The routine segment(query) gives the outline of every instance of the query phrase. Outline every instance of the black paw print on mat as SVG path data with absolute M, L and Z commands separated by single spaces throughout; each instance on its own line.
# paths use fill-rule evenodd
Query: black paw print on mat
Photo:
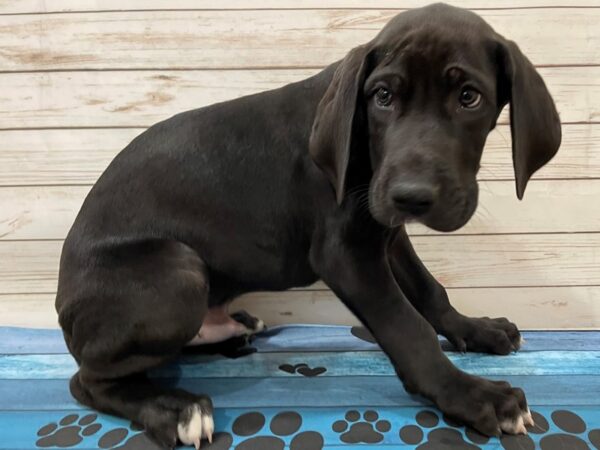
M 550 425 L 547 419 L 542 415 L 537 412 L 531 411 L 536 426 L 527 427 L 529 434 L 535 434 L 542 435 L 538 445 L 541 450 L 589 450 L 590 446 L 581 438 L 585 436 L 587 427 L 583 419 L 573 412 L 566 410 L 557 410 L 551 413 L 551 420 L 563 433 L 548 433 Z M 537 447 L 530 435 L 521 435 L 511 436 L 507 435 L 501 437 L 500 441 L 504 450 L 533 450 Z M 600 450 L 600 429 L 593 429 L 588 434 L 588 438 L 594 448 Z
M 98 447 L 102 449 L 119 450 L 165 450 L 143 432 L 143 427 L 137 425 L 132 423 L 129 428 L 121 427 L 112 429 L 101 436 L 98 442 Z M 230 441 L 228 446 L 223 449 L 229 448 Z
M 440 423 L 439 417 L 434 411 L 428 410 L 423 410 L 416 414 L 416 421 L 417 425 L 406 425 L 400 429 L 400 438 L 403 443 L 410 445 L 417 445 L 416 450 L 480 450 L 481 448 L 477 444 L 486 444 L 490 439 L 468 428 L 465 433 L 469 441 L 465 440 L 461 431 L 456 428 L 456 424 L 451 420 L 444 418 L 446 425 L 450 425 L 453 429 L 448 426 L 438 427 Z M 427 431 L 427 440 L 423 442 L 426 433 Z
M 98 443 L 98 447 L 102 449 L 117 450 L 166 450 L 154 441 L 144 432 L 142 427 L 132 423 L 129 428 L 120 427 L 112 429 L 100 437 Z M 213 441 L 211 445 L 203 441 L 202 446 L 202 450 L 229 450 L 233 439 L 229 433 L 218 432 L 213 435 Z
M 340 433 L 340 440 L 345 443 L 380 443 L 384 438 L 384 433 L 390 430 L 391 426 L 390 422 L 386 420 L 379 420 L 379 416 L 377 412 L 371 410 L 365 411 L 362 417 L 364 419 L 360 421 L 360 413 L 355 410 L 350 410 L 345 415 L 345 419 L 336 421 L 332 426 L 333 432 Z
M 279 369 L 287 373 L 293 374 L 298 373 L 306 377 L 314 377 L 324 373 L 328 370 L 324 367 L 317 367 L 311 368 L 305 363 L 301 363 L 296 365 L 284 364 L 280 365 Z
M 81 442 L 85 436 L 90 436 L 98 432 L 102 426 L 95 422 L 97 418 L 97 414 L 88 414 L 81 418 L 76 414 L 71 414 L 64 417 L 58 423 L 49 423 L 38 430 L 37 435 L 41 437 L 36 441 L 36 446 L 41 447 L 56 447 L 65 448 L 75 446 Z
M 277 414 L 272 418 L 269 427 L 272 435 L 266 436 L 256 435 L 261 431 L 265 424 L 266 420 L 264 415 L 259 412 L 252 412 L 246 413 L 236 418 L 232 426 L 232 431 L 235 436 L 240 437 L 249 437 L 236 445 L 235 450 L 283 450 L 286 444 L 282 437 L 289 436 L 293 436 L 289 445 L 289 450 L 322 450 L 324 442 L 323 437 L 319 433 L 312 431 L 304 431 L 297 434 L 302 425 L 302 417 L 298 413 L 291 411 L 285 411 Z

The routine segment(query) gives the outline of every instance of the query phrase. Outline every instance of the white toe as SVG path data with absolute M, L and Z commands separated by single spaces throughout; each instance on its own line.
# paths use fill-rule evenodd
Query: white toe
M 202 417 L 202 435 L 206 437 L 208 439 L 209 443 L 212 443 L 212 438 L 214 430 L 214 422 L 212 416 L 208 414 L 204 414 Z
M 529 408 L 527 408 L 527 412 L 523 414 L 523 419 L 525 426 L 534 426 L 535 424 Z
M 260 319 L 258 319 L 254 332 L 258 333 L 259 332 L 264 330 L 265 328 L 265 323 Z
M 189 408 L 191 408 L 191 414 L 185 414 L 190 418 L 186 421 L 178 422 L 178 436 L 181 442 L 186 445 L 193 445 L 197 450 L 200 446 L 200 443 L 204 426 L 204 423 L 208 423 L 209 420 L 212 425 L 212 417 L 209 415 L 203 415 L 200 406 L 195 404 Z M 211 437 L 212 439 L 212 432 Z
M 515 421 L 510 420 L 506 420 L 500 423 L 501 428 L 505 433 L 512 434 L 527 434 L 527 431 L 525 427 L 523 416 L 519 416 Z
M 527 434 L 525 427 L 524 422 L 522 415 L 518 419 L 514 420 L 507 420 L 503 421 L 500 425 L 502 430 L 506 433 L 511 434 Z

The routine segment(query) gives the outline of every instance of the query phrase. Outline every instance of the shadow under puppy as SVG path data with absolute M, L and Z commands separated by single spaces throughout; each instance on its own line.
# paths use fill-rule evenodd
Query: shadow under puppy
M 504 382 L 494 382 L 461 372 L 442 354 L 436 333 L 444 335 L 460 349 L 505 354 L 520 348 L 520 333 L 507 319 L 467 318 L 450 306 L 445 290 L 424 267 L 410 244 L 403 224 L 414 219 L 436 230 L 451 231 L 465 225 L 477 206 L 477 175 L 484 143 L 505 104 L 509 103 L 517 197 L 522 198 L 529 177 L 555 155 L 561 140 L 560 121 L 543 80 L 514 43 L 497 34 L 477 14 L 440 4 L 402 13 L 391 20 L 371 42 L 351 50 L 345 58 L 312 77 L 278 89 L 179 114 L 146 130 L 117 156 L 89 193 L 65 242 L 62 253 L 56 305 L 66 341 L 80 368 L 70 385 L 73 396 L 85 405 L 138 422 L 160 443 L 171 448 L 179 441 L 199 447 L 201 438 L 210 440 L 214 430 L 211 401 L 207 396 L 155 385 L 144 372 L 177 357 L 185 345 L 212 342 L 258 331 L 263 324 L 250 316 L 238 321 L 228 316 L 227 307 L 236 296 L 250 291 L 283 290 L 323 280 L 370 331 L 390 359 L 406 389 L 431 399 L 445 414 L 487 435 L 526 432 L 525 425 L 532 421 L 523 391 Z

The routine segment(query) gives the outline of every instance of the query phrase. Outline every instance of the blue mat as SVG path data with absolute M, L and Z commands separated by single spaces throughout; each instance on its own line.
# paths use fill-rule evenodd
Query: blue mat
M 151 375 L 160 383 L 211 395 L 215 405 L 216 436 L 213 445 L 203 442 L 202 448 L 216 450 L 312 450 L 350 448 L 370 449 L 375 448 L 434 450 L 489 449 L 524 450 L 563 450 L 600 449 L 600 332 L 525 332 L 526 345 L 519 353 L 504 357 L 476 354 L 461 355 L 452 351 L 446 341 L 441 343 L 455 364 L 464 370 L 494 379 L 503 379 L 525 389 L 536 422 L 527 435 L 488 439 L 445 418 L 427 402 L 404 391 L 387 359 L 362 329 L 337 326 L 294 325 L 274 328 L 256 338 L 252 345 L 257 352 L 235 359 L 211 355 L 193 355 L 182 357 L 176 364 L 155 370 Z M 81 449 L 157 449 L 144 432 L 129 422 L 83 408 L 73 400 L 68 391 L 68 380 L 77 368 L 67 352 L 60 331 L 11 328 L 0 328 L 0 449 L 76 448 Z

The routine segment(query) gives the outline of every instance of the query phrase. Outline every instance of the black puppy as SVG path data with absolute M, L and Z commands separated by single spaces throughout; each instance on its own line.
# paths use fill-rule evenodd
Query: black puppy
M 67 345 L 80 366 L 71 383 L 71 392 L 82 404 L 141 423 L 161 443 L 172 448 L 178 441 L 196 445 L 213 434 L 212 405 L 209 397 L 157 386 L 145 377 L 145 371 L 175 358 L 187 344 L 214 342 L 260 329 L 263 324 L 247 316 L 236 322 L 227 316 L 226 307 L 236 296 L 251 291 L 282 290 L 323 280 L 370 330 L 391 360 L 406 389 L 431 399 L 443 412 L 486 434 L 523 433 L 531 418 L 523 392 L 503 382 L 493 382 L 458 371 L 442 353 L 435 332 L 444 335 L 460 349 L 506 354 L 520 347 L 520 333 L 507 319 L 474 319 L 463 316 L 450 305 L 443 287 L 432 277 L 414 253 L 403 224 L 414 219 L 436 230 L 453 231 L 468 222 L 478 204 L 476 176 L 484 143 L 505 104 L 510 103 L 513 155 L 518 197 L 522 197 L 529 177 L 556 154 L 561 138 L 559 118 L 544 82 L 516 45 L 495 33 L 481 18 L 468 11 L 440 4 L 399 14 L 374 39 L 311 78 L 281 88 L 177 115 L 148 129 L 115 158 L 88 195 L 63 247 L 56 304 Z

